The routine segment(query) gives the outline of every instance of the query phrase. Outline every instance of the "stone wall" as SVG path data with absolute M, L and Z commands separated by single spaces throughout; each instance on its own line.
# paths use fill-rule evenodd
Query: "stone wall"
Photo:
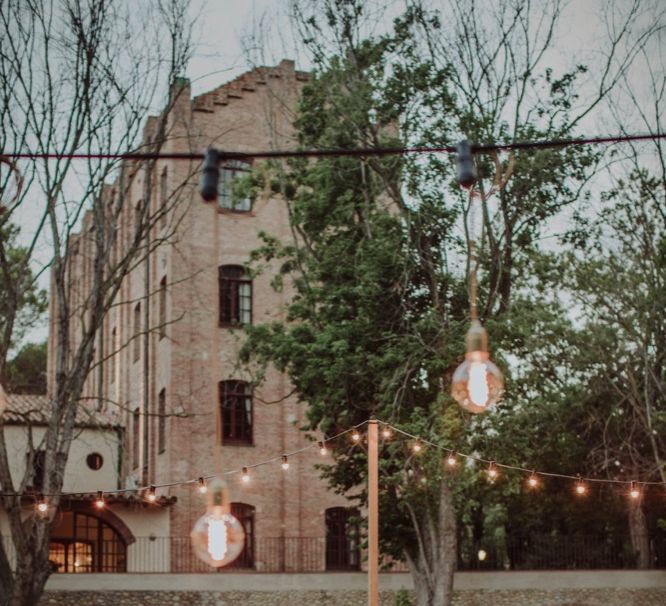
M 74 603 L 89 606 L 289 606 L 301 604 L 312 606 L 366 606 L 367 594 L 363 591 L 325 591 L 238 592 L 152 591 L 47 592 L 39 606 L 69 606 Z M 666 602 L 666 589 L 583 589 L 539 590 L 528 589 L 524 590 L 478 590 L 456 591 L 453 606 L 629 606 L 633 605 L 648 606 L 663 606 Z M 396 591 L 381 592 L 380 601 L 381 606 L 395 606 Z

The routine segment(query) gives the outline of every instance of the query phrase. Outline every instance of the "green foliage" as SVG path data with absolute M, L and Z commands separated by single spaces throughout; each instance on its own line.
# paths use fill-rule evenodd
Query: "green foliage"
M 47 342 L 37 344 L 27 344 L 21 348 L 17 354 L 8 362 L 5 375 L 7 391 L 12 393 L 45 394 L 47 387 L 46 375 L 47 369 Z
M 47 297 L 45 292 L 37 288 L 34 275 L 29 264 L 29 252 L 17 243 L 18 227 L 6 221 L 0 224 L 0 234 L 2 258 L 0 258 L 0 369 L 3 368 L 9 351 L 20 344 L 26 333 L 40 321 L 47 307 Z
M 480 288 L 481 310 L 495 356 L 507 373 L 507 402 L 485 418 L 472 419 L 453 404 L 448 392 L 452 373 L 461 360 L 468 319 L 468 295 L 465 275 L 467 244 L 462 226 L 469 210 L 469 198 L 454 182 L 454 162 L 440 155 L 378 158 L 338 157 L 263 165 L 253 187 L 267 183 L 287 204 L 296 241 L 288 244 L 262 233 L 263 246 L 253 254 L 255 272 L 277 262 L 280 272 L 277 289 L 291 279 L 294 295 L 287 309 L 287 321 L 247 327 L 248 339 L 241 352 L 242 360 L 286 371 L 301 399 L 308 402 L 308 429 L 334 434 L 375 416 L 442 446 L 506 462 L 575 474 L 585 471 L 589 434 L 579 420 L 592 358 L 584 363 L 588 334 L 572 324 L 567 302 L 553 295 L 553 289 L 571 283 L 570 260 L 544 252 L 540 241 L 544 224 L 575 202 L 587 199 L 586 185 L 600 158 L 598 151 L 577 147 L 516 154 L 509 184 L 491 202 L 483 202 Z M 524 73 L 487 90 L 470 91 L 461 84 L 469 75 L 454 55 L 427 53 L 419 44 L 424 27 L 432 36 L 443 35 L 437 17 L 412 8 L 395 20 L 393 32 L 357 40 L 354 26 L 363 3 L 345 1 L 327 13 L 327 26 L 338 32 L 343 49 L 333 56 L 321 52 L 312 36 L 316 67 L 303 93 L 296 122 L 299 144 L 310 149 L 400 145 L 445 145 L 464 136 L 478 142 L 573 137 L 576 120 L 571 114 L 583 65 L 558 76 L 549 68 Z M 500 542 L 507 533 L 553 533 L 609 531 L 620 525 L 621 509 L 612 493 L 610 510 L 600 513 L 594 501 L 573 502 L 561 484 L 547 483 L 537 495 L 524 493 L 521 477 L 506 473 L 491 487 L 479 465 L 460 465 L 454 476 L 442 469 L 441 452 L 429 448 L 416 457 L 403 439 L 383 444 L 380 463 L 381 549 L 396 558 L 418 558 L 418 526 L 439 517 L 443 481 L 453 486 L 461 543 L 486 536 Z M 322 471 L 334 489 L 365 502 L 366 456 L 362 448 L 342 441 L 334 449 L 334 462 Z M 480 192 L 489 191 L 498 165 L 505 172 L 510 160 L 479 157 Z M 566 244 L 588 245 L 589 231 L 580 227 Z M 312 20 L 311 31 L 325 27 Z

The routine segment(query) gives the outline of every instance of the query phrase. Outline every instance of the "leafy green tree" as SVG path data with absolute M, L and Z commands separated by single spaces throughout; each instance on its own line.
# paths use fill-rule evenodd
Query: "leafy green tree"
M 42 319 L 47 306 L 46 292 L 37 287 L 35 276 L 30 267 L 30 258 L 27 249 L 17 244 L 18 227 L 7 220 L 4 222 L 0 214 L 0 378 L 0 383 L 7 383 L 7 357 L 12 348 L 19 345 L 27 332 Z
M 471 421 L 448 396 L 451 374 L 461 359 L 468 320 L 468 301 L 465 274 L 469 231 L 465 227 L 472 200 L 455 185 L 450 158 L 434 156 L 409 158 L 330 158 L 265 167 L 261 174 L 284 198 L 290 212 L 294 242 L 278 242 L 267 233 L 254 261 L 281 263 L 281 275 L 274 284 L 281 289 L 284 274 L 293 277 L 293 295 L 286 322 L 250 327 L 241 359 L 261 365 L 272 363 L 288 373 L 300 397 L 308 403 L 309 428 L 334 433 L 375 416 L 440 445 L 461 450 L 488 427 L 488 420 Z M 302 147 L 339 148 L 398 145 L 443 145 L 466 136 L 479 141 L 552 138 L 572 135 L 581 118 L 601 99 L 615 72 L 614 58 L 601 76 L 600 96 L 577 106 L 576 80 L 585 67 L 558 76 L 540 64 L 559 18 L 559 4 L 546 14 L 535 43 L 531 10 L 507 2 L 487 20 L 471 18 L 475 4 L 467 3 L 446 15 L 450 29 L 443 31 L 440 16 L 412 3 L 387 34 L 364 36 L 366 3 L 331 0 L 323 4 L 298 3 L 297 22 L 317 66 L 303 95 L 296 126 Z M 481 290 L 482 314 L 497 354 L 540 345 L 531 341 L 521 310 L 511 305 L 533 278 L 533 259 L 544 222 L 584 195 L 585 184 L 600 158 L 590 151 L 574 148 L 519 155 L 515 159 L 481 158 L 479 190 L 483 229 Z M 450 603 L 457 537 L 454 503 L 463 494 L 443 470 L 441 453 L 431 448 L 415 456 L 408 441 L 396 440 L 384 445 L 381 457 L 381 547 L 386 554 L 407 560 L 414 578 L 418 605 L 438 606 Z M 341 442 L 334 450 L 334 463 L 323 472 L 336 489 L 365 503 L 366 458 L 362 448 Z M 455 484 L 482 486 L 483 469 L 461 469 Z M 498 193 L 496 206 L 489 195 L 496 173 L 506 174 L 513 163 L 513 178 Z M 507 431 L 512 431 L 509 415 L 502 415 Z
M 37 344 L 29 343 L 23 346 L 13 358 L 7 363 L 7 381 L 6 385 L 10 393 L 45 394 L 47 387 L 46 375 L 47 369 L 47 342 Z

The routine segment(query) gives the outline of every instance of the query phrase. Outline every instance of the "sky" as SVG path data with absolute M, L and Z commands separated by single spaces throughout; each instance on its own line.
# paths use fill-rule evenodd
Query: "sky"
M 284 58 L 295 59 L 298 69 L 308 69 L 310 65 L 307 55 L 294 44 L 295 37 L 288 18 L 290 0 L 191 0 L 189 13 L 196 21 L 194 35 L 195 49 L 187 75 L 191 81 L 193 95 L 198 95 L 236 77 L 255 63 L 268 65 L 277 63 Z M 595 66 L 601 59 L 599 41 L 603 39 L 606 26 L 613 19 L 606 0 L 574 0 L 565 5 L 562 27 L 557 33 L 557 43 L 545 60 L 557 71 L 563 71 L 579 61 Z M 586 119 L 580 131 L 590 134 L 608 133 L 612 122 L 608 107 L 602 107 Z M 639 63 L 630 75 L 638 93 L 642 94 L 641 87 L 645 84 L 641 67 Z M 47 335 L 46 322 L 27 337 L 30 341 L 44 340 Z M 635 107 L 628 106 L 619 108 L 629 125 L 636 119 Z M 30 237 L 30 213 L 25 213 L 23 237 Z M 402 4 L 396 0 L 387 0 L 390 16 Z M 372 25 L 377 32 L 390 25 L 390 18 Z M 48 287 L 48 277 L 46 273 L 41 278 L 41 286 Z M 617 5 L 626 8 L 631 3 L 620 0 Z M 48 245 L 44 246 L 44 254 L 48 257 Z M 479 4 L 490 3 L 494 0 L 482 0 Z M 663 51 L 663 36 L 658 43 Z M 439 4 L 433 0 L 432 5 Z

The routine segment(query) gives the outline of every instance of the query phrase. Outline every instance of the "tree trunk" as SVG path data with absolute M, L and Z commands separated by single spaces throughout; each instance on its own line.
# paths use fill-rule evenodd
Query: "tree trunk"
M 453 579 L 457 561 L 457 549 L 456 522 L 452 499 L 452 494 L 447 482 L 443 480 L 440 487 L 439 510 L 426 518 L 414 519 L 419 544 L 418 551 L 407 555 L 411 573 L 413 578 L 416 598 L 416 606 L 448 606 L 452 603 Z
M 48 564 L 48 560 L 41 562 L 38 554 L 27 553 L 17 556 L 17 565 L 14 578 L 13 590 L 7 606 L 35 606 L 39 601 L 42 595 L 47 580 L 50 575 Z
M 636 568 L 641 569 L 649 569 L 652 563 L 652 556 L 646 518 L 640 500 L 630 504 L 628 513 L 630 536 L 633 551 L 636 555 Z

